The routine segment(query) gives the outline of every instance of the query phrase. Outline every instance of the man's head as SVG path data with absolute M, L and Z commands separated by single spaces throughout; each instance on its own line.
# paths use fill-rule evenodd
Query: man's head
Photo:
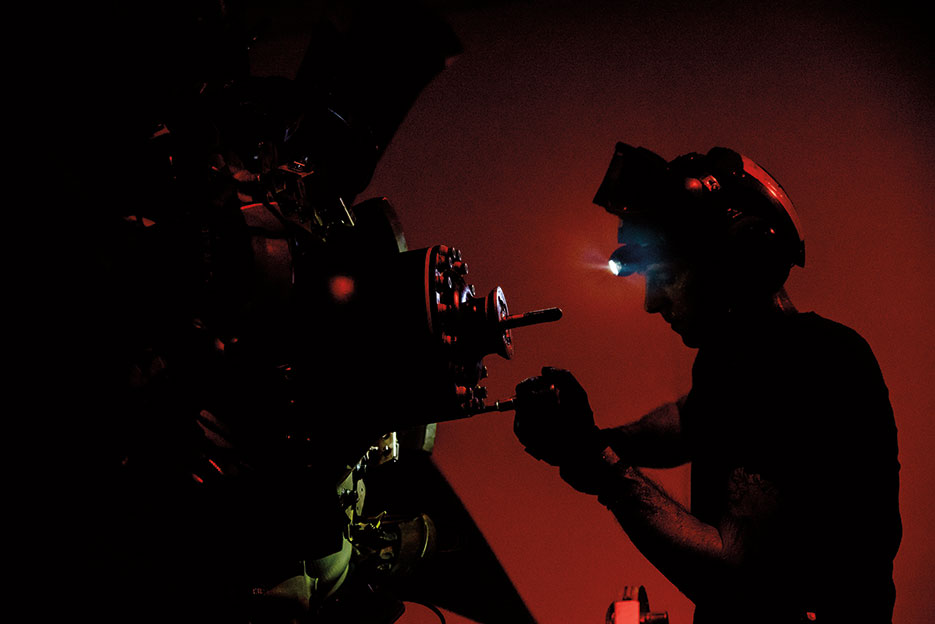
M 780 290 L 793 265 L 804 266 L 804 242 L 793 205 L 777 181 L 747 157 L 725 148 L 713 148 L 705 155 L 690 153 L 668 162 L 649 150 L 619 143 L 594 202 L 621 218 L 617 238 L 621 245 L 611 257 L 611 269 L 620 276 L 639 272 L 646 276 L 646 311 L 661 314 L 690 346 L 699 346 L 708 330 L 722 320 L 728 310 L 738 310 L 770 299 Z

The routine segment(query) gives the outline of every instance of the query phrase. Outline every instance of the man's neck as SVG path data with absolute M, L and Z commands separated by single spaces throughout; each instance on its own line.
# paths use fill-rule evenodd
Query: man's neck
M 776 314 L 789 315 L 797 313 L 796 308 L 784 289 L 780 290 L 771 296 L 748 299 L 734 303 L 729 309 L 728 316 L 748 318 L 753 319 L 772 316 Z
M 714 328 L 708 337 L 715 343 L 722 341 L 731 336 L 736 337 L 756 328 L 761 328 L 773 320 L 777 320 L 785 316 L 791 316 L 798 312 L 785 290 L 781 290 L 771 296 L 753 300 L 747 300 L 741 304 L 732 306 L 723 316 L 719 327 Z
M 773 308 L 785 315 L 789 315 L 796 314 L 798 311 L 783 287 L 778 292 L 773 295 L 772 300 L 772 304 Z

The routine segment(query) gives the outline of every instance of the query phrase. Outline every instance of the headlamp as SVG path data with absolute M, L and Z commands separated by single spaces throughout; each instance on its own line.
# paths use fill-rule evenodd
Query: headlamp
M 621 246 L 612 254 L 608 262 L 608 269 L 616 275 L 623 277 L 644 271 L 665 245 L 663 230 L 660 226 L 660 216 L 671 202 L 668 196 L 669 189 L 667 163 L 662 157 L 647 149 L 618 142 L 614 155 L 603 180 L 594 198 L 594 202 L 619 217 L 618 242 Z
M 615 275 L 621 277 L 626 277 L 636 273 L 645 271 L 654 255 L 652 247 L 648 245 L 630 244 L 624 244 L 613 252 L 608 261 L 608 268 Z

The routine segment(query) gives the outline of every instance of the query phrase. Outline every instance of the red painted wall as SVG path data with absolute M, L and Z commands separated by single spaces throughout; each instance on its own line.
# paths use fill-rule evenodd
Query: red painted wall
M 932 621 L 935 549 L 930 535 L 935 523 L 935 454 L 933 450 L 933 281 L 928 245 L 935 231 L 928 165 L 933 149 L 930 48 L 893 5 L 885 11 L 802 8 L 715 3 L 682 9 L 664 3 L 559 2 L 519 4 L 450 13 L 449 20 L 464 43 L 465 53 L 422 94 L 385 156 L 365 196 L 388 195 L 401 217 L 410 249 L 442 242 L 462 248 L 479 291 L 501 284 L 514 311 L 557 305 L 566 311 L 560 323 L 516 331 L 516 357 L 510 362 L 491 359 L 489 387 L 494 397 L 511 395 L 514 384 L 546 364 L 571 368 L 588 390 L 600 425 L 623 423 L 688 390 L 692 355 L 660 319 L 643 313 L 641 281 L 616 279 L 598 269 L 615 246 L 615 220 L 590 202 L 618 139 L 651 148 L 667 158 L 721 144 L 748 154 L 780 179 L 799 209 L 807 240 L 807 268 L 794 270 L 788 288 L 800 309 L 812 310 L 857 329 L 873 346 L 889 386 L 900 433 L 904 541 L 896 562 L 897 624 Z M 654 610 L 668 610 L 672 624 L 690 623 L 692 605 L 637 552 L 606 510 L 563 484 L 555 471 L 526 455 L 511 433 L 511 415 L 495 414 L 440 425 L 435 455 L 541 624 L 601 623 L 606 608 L 625 585 L 646 585 Z M 686 499 L 688 479 L 685 470 L 656 474 L 675 496 Z

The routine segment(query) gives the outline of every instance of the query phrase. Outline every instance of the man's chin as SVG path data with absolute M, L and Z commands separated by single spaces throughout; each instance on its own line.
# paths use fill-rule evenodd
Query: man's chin
M 682 336 L 682 340 L 684 345 L 690 348 L 696 349 L 701 346 L 701 341 L 695 338 L 686 336 Z
M 680 327 L 672 326 L 672 330 L 680 336 L 684 345 L 690 348 L 699 348 L 701 345 L 700 337 L 695 334 Z

